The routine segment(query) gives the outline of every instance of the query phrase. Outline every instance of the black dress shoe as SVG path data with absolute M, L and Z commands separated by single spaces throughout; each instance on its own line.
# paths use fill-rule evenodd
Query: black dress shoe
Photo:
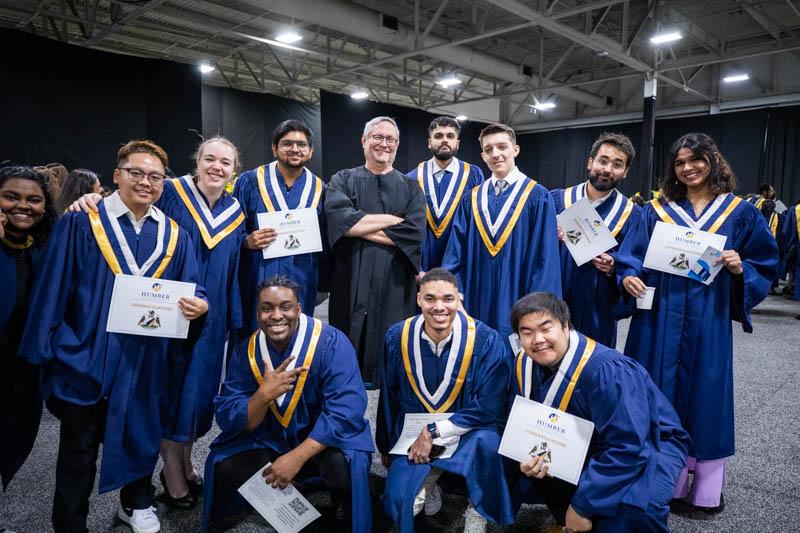
M 197 497 L 191 493 L 191 489 L 187 494 L 180 498 L 175 498 L 170 495 L 163 470 L 161 470 L 159 475 L 162 486 L 164 490 L 163 493 L 158 496 L 157 499 L 166 505 L 171 508 L 185 510 L 191 509 L 197 505 L 198 501 Z
M 188 487 L 189 493 L 197 497 L 203 496 L 202 495 L 204 483 L 202 476 L 197 475 L 196 479 L 186 480 Z

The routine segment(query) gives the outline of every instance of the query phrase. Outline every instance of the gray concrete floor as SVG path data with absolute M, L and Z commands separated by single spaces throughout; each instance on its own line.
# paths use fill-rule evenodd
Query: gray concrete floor
M 729 463 L 728 484 L 725 494 L 727 507 L 723 513 L 711 516 L 700 513 L 671 514 L 670 528 L 677 532 L 800 531 L 800 414 L 800 391 L 798 363 L 800 356 L 800 321 L 794 318 L 800 311 L 800 303 L 781 297 L 772 296 L 759 306 L 754 316 L 754 333 L 748 336 L 734 323 L 737 454 Z M 22 533 L 51 532 L 50 516 L 58 435 L 58 421 L 45 411 L 35 449 L 6 492 L 0 495 L 0 526 Z M 89 530 L 93 532 L 125 532 L 127 528 L 114 522 L 117 493 L 92 496 L 90 504 Z M 484 528 L 465 524 L 464 513 L 467 501 L 462 497 L 447 496 L 443 512 L 436 517 L 434 526 L 441 531 L 478 531 Z M 158 511 L 164 532 L 189 532 L 199 530 L 201 513 L 199 508 L 188 512 L 170 510 L 159 504 Z M 506 528 L 487 527 L 489 531 L 532 531 L 553 523 L 543 506 L 524 506 L 518 515 L 516 525 Z M 233 532 L 263 531 L 270 529 L 258 515 L 245 514 L 228 524 Z M 217 435 L 216 429 L 196 444 L 194 451 L 195 465 L 202 469 L 209 442 Z M 374 493 L 379 494 L 384 470 L 378 462 L 372 462 Z M 376 532 L 389 528 L 380 515 L 376 496 L 373 501 Z M 370 393 L 367 416 L 374 424 L 378 393 Z M 325 512 L 329 502 L 325 495 L 312 495 L 311 500 Z M 330 531 L 329 522 L 319 520 L 306 531 Z M 620 325 L 620 344 L 624 343 L 627 330 L 627 321 Z M 325 304 L 317 308 L 317 317 L 326 318 L 327 310 Z M 161 491 L 160 483 L 156 480 L 157 492 Z

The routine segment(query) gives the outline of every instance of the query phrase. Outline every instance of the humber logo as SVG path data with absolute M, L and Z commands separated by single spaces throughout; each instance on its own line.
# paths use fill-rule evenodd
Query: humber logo
M 162 290 L 163 286 L 163 285 L 157 282 L 154 282 L 152 286 L 152 290 L 155 292 L 159 292 Z
M 550 413 L 548 417 L 548 422 L 552 423 L 554 424 L 558 422 L 558 415 L 555 413 Z
M 284 215 L 285 220 L 292 220 L 293 216 L 292 213 L 288 212 Z
M 693 231 L 687 231 L 685 234 L 687 238 L 693 238 L 695 234 L 694 233 Z
M 599 220 L 594 220 L 593 223 L 594 227 L 600 227 L 602 224 L 603 223 Z

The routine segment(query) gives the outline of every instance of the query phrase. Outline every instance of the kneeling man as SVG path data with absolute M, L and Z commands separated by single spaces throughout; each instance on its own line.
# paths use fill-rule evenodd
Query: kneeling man
M 500 524 L 510 524 L 513 520 L 511 502 L 504 476 L 502 460 L 497 453 L 500 437 L 499 431 L 505 407 L 505 388 L 509 382 L 512 358 L 507 346 L 498 333 L 460 311 L 457 281 L 452 274 L 441 268 L 433 268 L 422 277 L 417 302 L 423 313 L 391 326 L 385 337 L 383 376 L 378 412 L 376 440 L 385 465 L 391 461 L 382 502 L 386 513 L 397 525 L 400 532 L 412 531 L 415 517 L 424 507 L 426 516 L 434 514 L 441 508 L 441 493 L 436 481 L 444 471 L 463 477 L 472 505 L 483 517 Z M 450 417 L 430 424 L 422 430 L 405 456 L 387 456 L 401 434 L 406 413 L 447 413 Z M 431 442 L 438 437 L 459 445 L 451 458 L 436 458 L 442 449 Z
M 511 313 L 512 329 L 518 333 L 523 350 L 517 356 L 513 389 L 515 393 L 593 422 L 596 428 L 577 487 L 548 475 L 544 458 L 538 456 L 519 467 L 523 476 L 514 485 L 514 500 L 517 505 L 534 491 L 543 496 L 558 523 L 575 532 L 666 531 L 670 500 L 679 474 L 686 463 L 689 439 L 673 408 L 640 365 L 617 351 L 600 344 L 572 329 L 567 304 L 550 293 L 537 292 L 523 297 L 514 306 Z
M 262 472 L 266 484 L 282 488 L 294 481 L 318 477 L 331 493 L 338 520 L 347 525 L 352 519 L 353 532 L 368 532 L 371 528 L 368 476 L 371 454 L 374 450 L 369 424 L 364 417 L 367 399 L 353 347 L 342 332 L 302 313 L 298 284 L 280 275 L 269 278 L 259 286 L 257 314 L 259 329 L 235 349 L 221 393 L 215 400 L 215 415 L 222 432 L 212 444 L 206 464 L 203 527 L 240 509 L 246 504 L 236 490 L 259 469 L 270 463 Z

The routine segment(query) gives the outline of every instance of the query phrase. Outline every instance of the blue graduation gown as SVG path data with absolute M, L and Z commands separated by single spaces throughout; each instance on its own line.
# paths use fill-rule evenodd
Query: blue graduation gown
M 510 310 L 518 298 L 535 291 L 546 291 L 561 296 L 561 277 L 558 250 L 557 225 L 553 201 L 546 188 L 525 177 L 520 188 L 509 186 L 500 197 L 496 196 L 488 180 L 471 191 L 470 197 L 465 199 L 458 208 L 441 266 L 453 273 L 457 278 L 465 299 L 464 306 L 469 313 L 500 333 L 504 339 L 511 335 Z M 488 209 L 493 221 L 497 220 L 504 201 L 512 195 L 517 194 L 505 222 L 501 223 L 494 238 L 489 231 L 488 224 L 481 212 L 480 198 L 485 188 L 488 194 Z
M 648 238 L 641 217 L 641 209 L 617 190 L 613 190 L 606 199 L 596 210 L 620 245 L 607 252 L 614 258 L 615 269 L 609 276 L 601 272 L 590 262 L 577 266 L 565 245 L 560 243 L 561 278 L 563 297 L 569 307 L 571 320 L 575 329 L 605 345 L 615 347 L 617 335 L 617 320 L 629 315 L 633 310 L 633 298 L 628 298 L 621 281 L 628 275 L 637 275 L 641 268 L 647 246 Z M 585 183 L 573 187 L 551 191 L 557 215 L 585 196 Z
M 614 517 L 622 503 L 662 517 L 665 522 L 677 478 L 687 461 L 689 438 L 673 408 L 640 365 L 624 355 L 573 330 L 570 339 L 570 351 L 576 342 L 575 355 L 565 372 L 552 404 L 553 408 L 561 408 L 568 384 L 578 375 L 572 395 L 566 398 L 566 412 L 594 423 L 595 427 L 584 467 L 570 505 L 583 517 Z M 516 357 L 513 393 L 525 396 L 543 403 L 552 384 L 561 371 L 553 372 L 537 364 L 521 351 Z M 515 483 L 515 502 L 518 506 L 528 493 L 533 480 L 520 474 Z M 579 361 L 588 357 L 581 371 Z
M 245 226 L 247 235 L 258 229 L 257 214 L 282 210 L 278 195 L 282 198 L 289 209 L 306 208 L 316 208 L 319 215 L 321 233 L 325 234 L 323 203 L 324 191 L 322 180 L 306 169 L 289 190 L 275 162 L 274 162 L 243 173 L 237 180 L 233 195 L 238 199 L 246 216 Z M 258 328 L 256 313 L 258 298 L 257 286 L 263 281 L 274 275 L 284 274 L 300 285 L 300 302 L 304 312 L 313 314 L 316 299 L 318 280 L 318 267 L 321 253 L 296 255 L 264 260 L 262 250 L 252 250 L 244 248 L 242 252 L 239 279 L 244 325 L 239 332 L 238 341 L 247 338 L 252 331 Z M 277 191 L 270 177 L 271 166 L 276 174 Z
M 457 318 L 460 334 L 454 336 L 439 358 L 435 356 L 427 342 L 421 339 L 422 316 L 418 315 L 391 327 L 385 337 L 385 343 L 382 387 L 379 401 L 376 436 L 379 451 L 386 455 L 401 435 L 406 413 L 453 412 L 449 420 L 456 426 L 473 428 L 460 438 L 458 449 L 451 458 L 434 460 L 427 464 L 412 464 L 407 457 L 393 456 L 382 500 L 386 514 L 397 524 L 399 532 L 413 531 L 413 502 L 431 468 L 438 468 L 464 477 L 472 505 L 481 515 L 498 524 L 511 524 L 514 517 L 503 469 L 502 459 L 497 453 L 505 408 L 506 391 L 509 383 L 511 355 L 508 344 L 492 329 L 459 312 Z M 413 345 L 415 337 L 420 347 L 419 354 L 425 386 L 417 380 L 417 359 Z M 426 396 L 422 390 L 435 391 L 445 379 L 447 384 L 440 398 Z M 450 379 L 445 378 L 445 368 L 450 357 L 457 357 Z M 403 338 L 409 339 L 404 349 Z
M 427 271 L 441 265 L 446 246 L 451 232 L 451 224 L 458 206 L 464 197 L 468 197 L 470 190 L 484 182 L 484 174 L 478 165 L 468 163 L 454 158 L 458 166 L 459 170 L 456 175 L 446 170 L 439 181 L 429 175 L 429 160 L 422 162 L 416 167 L 407 173 L 408 177 L 418 182 L 425 195 L 426 205 L 426 232 L 422 247 L 422 262 L 421 271 Z M 435 197 L 442 212 L 437 214 L 437 202 L 433 201 Z M 447 195 L 448 189 L 452 189 L 451 194 Z
M 287 393 L 278 407 L 269 411 L 260 426 L 252 431 L 246 431 L 248 402 L 259 386 L 259 379 L 265 371 L 258 330 L 245 342 L 235 348 L 221 393 L 215 400 L 216 420 L 222 432 L 211 445 L 205 468 L 203 530 L 208 524 L 235 512 L 236 508 L 220 511 L 221 516 L 212 516 L 215 464 L 247 450 L 269 448 L 280 454 L 291 451 L 309 437 L 330 447 L 339 448 L 349 463 L 352 483 L 352 502 L 353 532 L 369 532 L 371 527 L 371 513 L 368 478 L 371 454 L 374 450 L 369 423 L 364 417 L 367 404 L 366 394 L 352 345 L 342 332 L 307 315 L 305 332 L 301 324 L 284 353 L 278 353 L 268 346 L 270 360 L 274 369 L 297 348 L 296 364 L 310 369 L 297 380 L 294 388 Z M 237 497 L 237 508 L 244 506 L 244 500 Z M 258 379 L 254 373 L 254 364 L 258 370 Z M 314 348 L 314 337 L 319 337 Z
M 236 199 L 225 193 L 211 209 L 207 200 L 191 180 L 190 175 L 174 180 L 167 180 L 157 206 L 176 222 L 191 238 L 198 267 L 200 284 L 205 288 L 209 306 L 199 338 L 190 338 L 186 343 L 175 343 L 178 352 L 172 359 L 175 382 L 181 386 L 172 394 L 171 405 L 176 409 L 169 427 L 165 428 L 165 433 L 171 440 L 184 441 L 201 437 L 211 429 L 213 417 L 213 399 L 217 395 L 225 356 L 225 344 L 229 331 L 234 331 L 242 326 L 242 318 L 238 274 L 239 256 L 244 237 L 244 216 Z
M 168 339 L 105 332 L 115 276 L 104 256 L 93 233 L 90 216 L 85 213 L 66 213 L 58 222 L 51 234 L 31 296 L 27 323 L 19 354 L 31 363 L 43 365 L 42 387 L 44 399 L 52 396 L 77 405 L 93 405 L 104 399 L 108 401 L 98 492 L 104 493 L 151 474 L 157 461 L 167 405 L 168 373 Z M 153 277 L 162 267 L 160 278 L 195 283 L 199 283 L 193 243 L 185 231 L 166 218 L 166 230 L 162 254 L 144 274 Z M 128 217 L 118 218 L 120 228 L 137 263 L 142 266 L 156 248 L 158 225 L 151 217 L 146 218 L 138 237 Z M 130 273 L 107 221 L 105 206 L 101 201 L 97 215 L 111 244 L 107 251 L 118 259 L 123 273 Z M 165 255 L 171 250 L 168 244 L 174 234 L 177 238 L 172 256 L 164 268 Z M 205 290 L 198 284 L 195 295 L 205 298 Z
M 736 250 L 743 260 L 743 274 L 735 277 L 724 267 L 710 286 L 693 280 L 657 271 L 645 270 L 642 277 L 647 286 L 656 287 L 652 310 L 637 310 L 632 320 L 624 352 L 642 364 L 676 410 L 683 425 L 692 437 L 690 455 L 701 460 L 714 460 L 734 455 L 733 369 L 733 344 L 731 320 L 739 321 L 746 332 L 752 332 L 750 310 L 764 299 L 775 276 L 778 262 L 777 246 L 760 213 L 754 206 L 729 194 L 718 206 L 712 200 L 704 211 L 714 210 L 699 230 L 708 231 L 717 225 L 716 233 L 728 237 L 724 248 Z M 688 225 L 662 198 L 646 204 L 643 215 L 649 236 L 664 213 L 681 226 Z M 687 199 L 676 202 L 689 216 L 696 217 L 690 203 Z
M 782 244 L 786 262 L 786 265 L 793 265 L 794 287 L 795 285 L 794 300 L 800 300 L 800 283 L 797 282 L 800 280 L 800 217 L 798 217 L 798 211 L 800 208 L 796 205 L 783 213 L 782 232 Z M 787 255 L 793 252 L 793 256 Z
M 18 311 L 21 320 L 27 307 L 26 303 L 16 301 L 18 294 L 18 277 L 15 252 L 0 244 L 0 294 L 4 295 L 4 303 L 0 309 L 0 333 L 7 338 L 7 343 L 4 347 L 8 352 L 2 354 L 3 383 L 2 404 L 0 411 L 0 479 L 5 490 L 30 453 L 37 437 L 42 408 L 42 400 L 39 383 L 39 368 L 21 359 L 16 357 L 17 335 L 8 328 L 19 326 L 15 319 L 11 325 L 12 315 L 20 303 Z M 21 252 L 30 266 L 31 283 L 35 275 L 41 253 L 40 247 L 30 247 Z

